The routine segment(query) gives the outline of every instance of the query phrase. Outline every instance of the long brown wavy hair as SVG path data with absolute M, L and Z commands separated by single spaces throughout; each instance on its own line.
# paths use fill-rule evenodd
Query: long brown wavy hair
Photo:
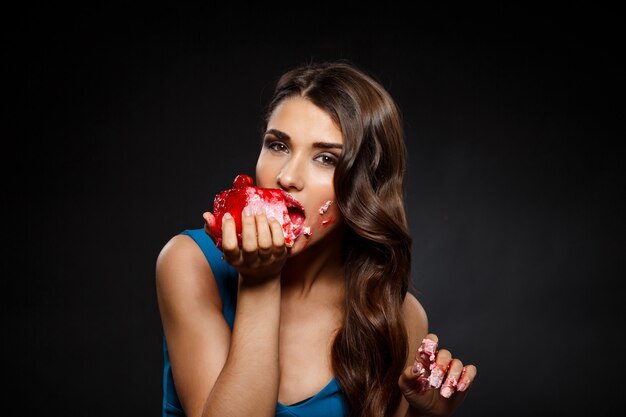
M 267 109 L 266 122 L 277 105 L 290 96 L 303 96 L 328 113 L 341 129 L 344 140 L 344 149 L 333 174 L 337 205 L 347 224 L 342 247 L 345 270 L 345 313 L 343 325 L 335 337 L 332 352 L 332 366 L 350 410 L 350 415 L 356 417 L 377 417 L 390 416 L 398 406 L 400 399 L 398 379 L 404 367 L 407 355 L 407 335 L 402 313 L 402 306 L 409 284 L 412 239 L 409 234 L 404 205 L 404 178 L 406 167 L 406 150 L 400 112 L 391 96 L 374 77 L 347 61 L 306 63 L 283 74 L 279 79 Z

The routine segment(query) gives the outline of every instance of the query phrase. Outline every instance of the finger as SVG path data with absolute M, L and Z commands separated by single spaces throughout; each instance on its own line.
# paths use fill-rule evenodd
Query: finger
M 418 394 L 422 393 L 428 389 L 429 387 L 428 381 L 426 375 L 426 369 L 422 363 L 418 360 L 416 360 L 413 365 L 406 368 L 400 376 L 398 381 L 399 387 L 404 396 L 409 400 Z
M 205 233 L 206 233 L 210 236 L 212 240 L 215 240 L 215 236 L 214 232 L 216 225 L 216 220 L 214 215 L 210 212 L 206 212 L 202 214 L 205 221 L 204 228 Z
M 272 217 L 268 219 L 271 232 L 272 242 L 273 246 L 275 250 L 275 254 L 277 252 L 281 253 L 285 251 L 285 246 L 284 233 L 281 224 L 274 218 Z
M 235 222 L 230 213 L 225 213 L 222 218 L 222 250 L 224 254 L 224 259 L 231 264 L 234 265 L 238 264 L 240 259 L 240 251 L 237 238 Z
M 431 387 L 438 389 L 442 384 L 449 365 L 452 359 L 451 354 L 448 350 L 442 349 L 438 351 L 436 357 L 436 361 L 430 365 L 430 375 L 428 379 Z
M 466 365 L 463 369 L 459 378 L 457 386 L 457 391 L 464 392 L 468 390 L 475 378 L 477 374 L 477 368 L 473 365 Z
M 448 398 L 456 391 L 456 388 L 462 372 L 464 368 L 462 362 L 458 359 L 453 359 L 450 363 L 448 368 L 448 372 L 446 378 L 441 387 L 440 393 L 443 397 Z
M 426 339 L 429 339 L 437 343 L 439 342 L 438 337 L 437 335 L 433 333 L 430 333 L 425 336 Z
M 244 262 L 251 263 L 255 261 L 258 256 L 258 248 L 256 224 L 255 217 L 254 217 L 250 208 L 246 206 L 242 212 L 242 254 Z
M 261 212 L 256 214 L 255 218 L 257 230 L 258 252 L 259 259 L 266 260 L 270 258 L 272 254 L 272 237 L 271 232 L 265 212 L 265 209 Z
M 438 337 L 434 334 L 430 333 L 423 339 L 419 348 L 418 349 L 418 354 L 415 359 L 421 359 L 424 364 L 428 366 L 435 361 L 435 356 L 437 351 L 438 343 Z

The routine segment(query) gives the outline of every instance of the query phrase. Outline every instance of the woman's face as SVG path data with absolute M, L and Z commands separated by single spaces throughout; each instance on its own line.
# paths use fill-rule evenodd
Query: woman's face
M 306 218 L 304 224 L 305 232 L 298 237 L 291 250 L 292 255 L 304 248 L 321 240 L 342 223 L 342 217 L 336 205 L 333 178 L 336 164 L 342 151 L 343 139 L 341 131 L 328 114 L 306 99 L 299 97 L 293 97 L 285 100 L 275 108 L 269 120 L 263 141 L 263 146 L 258 158 L 256 168 L 256 182 L 259 187 L 280 188 L 290 193 L 301 203 L 305 210 Z

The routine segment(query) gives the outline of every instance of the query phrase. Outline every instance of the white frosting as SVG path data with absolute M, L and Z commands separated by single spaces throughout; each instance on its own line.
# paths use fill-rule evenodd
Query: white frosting
M 322 215 L 326 213 L 328 211 L 329 207 L 332 203 L 332 202 L 333 201 L 329 200 L 325 202 L 324 205 L 321 206 L 319 210 L 319 214 Z
M 443 381 L 444 373 L 439 367 L 434 367 L 436 368 L 432 369 L 431 373 L 428 379 L 430 385 L 435 388 L 439 388 L 441 385 Z
M 457 385 L 457 381 L 456 377 L 452 376 L 449 376 L 446 380 L 443 387 L 441 389 L 441 395 L 445 397 L 446 398 L 450 398 L 450 396 L 454 393 L 455 389 L 454 389 Z

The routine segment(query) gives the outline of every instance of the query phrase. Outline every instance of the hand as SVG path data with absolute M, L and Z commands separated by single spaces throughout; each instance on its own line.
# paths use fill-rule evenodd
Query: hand
M 414 365 L 406 368 L 399 379 L 399 387 L 409 404 L 409 410 L 406 416 L 435 416 L 439 417 L 450 416 L 465 398 L 478 370 L 473 364 L 464 366 L 460 360 L 452 357 L 451 353 L 445 349 L 437 350 L 438 338 L 435 334 L 428 334 L 418 350 Z
M 260 282 L 279 276 L 287 256 L 287 248 L 285 244 L 282 227 L 276 219 L 267 217 L 265 212 L 253 214 L 248 206 L 242 211 L 241 246 L 239 244 L 234 220 L 228 212 L 222 218 L 222 233 L 221 248 L 224 255 L 223 257 L 227 262 L 238 270 L 244 280 L 251 282 Z M 204 231 L 215 241 L 212 231 L 216 219 L 211 212 L 205 212 L 203 216 L 205 220 Z

